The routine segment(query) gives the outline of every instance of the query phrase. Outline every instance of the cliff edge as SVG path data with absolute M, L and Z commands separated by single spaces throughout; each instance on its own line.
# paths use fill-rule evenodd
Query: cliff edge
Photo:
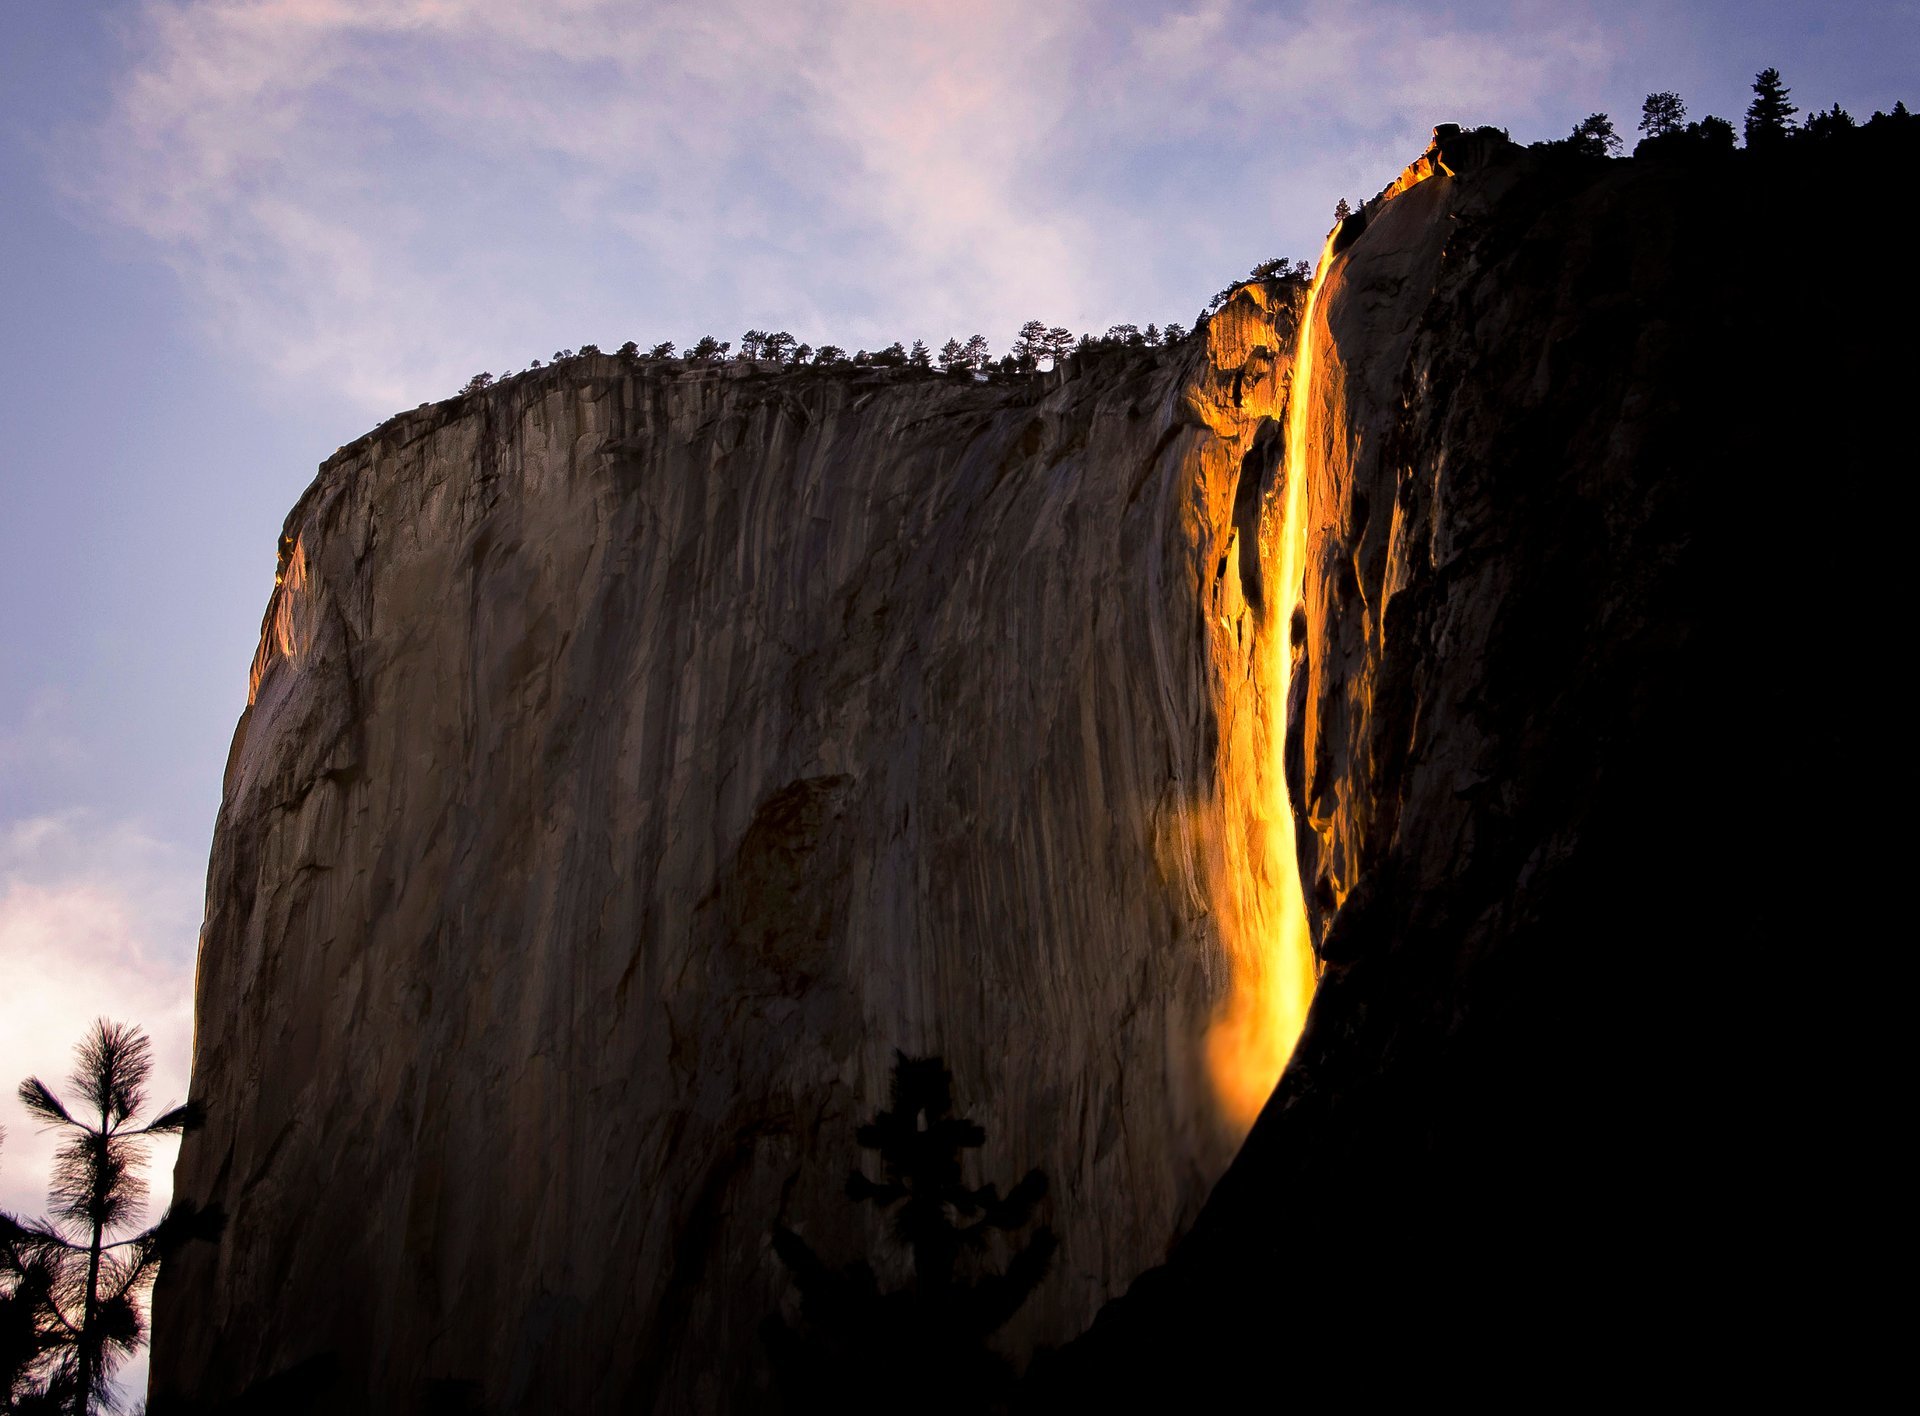
M 856 1127 L 882 1105 L 895 1049 L 945 1057 L 963 1109 L 987 1127 L 983 1178 L 1045 1170 L 1060 1261 L 1005 1339 L 1014 1353 L 1069 1338 L 1190 1222 L 1241 1135 L 1216 1109 L 1202 1043 L 1229 979 L 1219 920 L 1245 891 L 1246 785 L 1265 775 L 1276 719 L 1251 670 L 1262 610 L 1256 540 L 1279 457 L 1274 441 L 1299 288 L 1251 286 L 1180 346 L 1107 356 L 1077 372 L 998 381 L 583 358 L 396 420 L 331 458 L 290 516 L 215 837 L 198 979 L 194 1091 L 212 1119 L 185 1147 L 176 1186 L 231 1213 L 223 1244 L 169 1263 L 158 1292 L 154 1391 L 219 1399 L 291 1370 L 330 1372 L 333 1409 L 404 1410 L 426 1383 L 469 1383 L 495 1411 L 708 1410 L 765 1399 L 761 1321 L 794 1297 L 769 1240 L 785 1222 L 835 1262 L 887 1253 L 878 1227 L 843 1201 Z

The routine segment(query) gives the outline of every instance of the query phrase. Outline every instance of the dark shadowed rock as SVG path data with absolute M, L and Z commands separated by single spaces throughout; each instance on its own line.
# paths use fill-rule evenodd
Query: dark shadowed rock
M 1874 1340 L 1844 1255 L 1880 1233 L 1893 1183 L 1882 1076 L 1844 973 L 1887 967 L 1854 951 L 1884 903 L 1873 866 L 1833 873 L 1837 831 L 1873 818 L 1884 743 L 1905 739 L 1874 667 L 1903 624 L 1904 572 L 1860 545 L 1862 501 L 1906 527 L 1915 280 L 1877 239 L 1837 246 L 1850 196 L 1912 161 L 1913 152 L 1861 144 L 1840 158 L 1598 163 L 1448 138 L 1349 234 L 1318 295 L 1305 657 L 1289 752 L 1307 893 L 1328 964 L 1301 1045 L 1279 1087 L 1173 1263 L 1146 1276 L 1034 1382 L 1033 1406 L 1366 1396 L 1384 1386 L 1437 1395 L 1772 1387 L 1809 1373 L 1838 1391 Z

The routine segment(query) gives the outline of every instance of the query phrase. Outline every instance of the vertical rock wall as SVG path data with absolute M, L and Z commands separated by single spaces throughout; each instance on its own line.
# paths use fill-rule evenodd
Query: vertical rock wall
M 1905 701 L 1866 684 L 1903 627 L 1904 562 L 1863 548 L 1862 507 L 1904 528 L 1912 437 L 1905 412 L 1920 288 L 1865 234 L 1836 256 L 1837 213 L 1920 154 L 1910 121 L 1835 147 L 1805 142 L 1774 155 L 1686 150 L 1615 163 L 1454 131 L 1338 235 L 1316 299 L 1310 434 L 1301 459 L 1311 514 L 1288 757 L 1309 907 L 1326 966 L 1300 1046 L 1267 1107 L 1172 1263 L 1146 1277 L 1041 1379 L 1034 1405 L 1337 1398 L 1385 1388 L 1413 1398 L 1761 1386 L 1776 1400 L 1804 1353 L 1824 1395 L 1881 1319 L 1843 1270 L 1884 1233 L 1898 1176 L 1885 1075 L 1858 1001 L 1867 978 L 1899 997 L 1875 917 L 1886 900 L 1870 821 L 1887 792 L 1877 764 Z
M 947 1058 L 962 1106 L 988 1128 L 978 1179 L 1046 1169 L 1061 1256 L 1007 1341 L 1014 1350 L 1067 1339 L 1187 1226 L 1238 1140 L 1213 1108 L 1200 1052 L 1235 920 L 1257 908 L 1245 867 L 1274 722 L 1254 672 L 1256 635 L 1270 628 L 1255 549 L 1270 503 L 1293 305 L 1252 288 L 1180 348 L 1105 358 L 1067 378 L 973 382 L 580 360 L 396 420 L 331 459 L 292 513 L 216 833 L 199 967 L 194 1092 L 213 1119 L 182 1148 L 176 1191 L 229 1209 L 227 1239 L 167 1265 L 157 1296 L 154 1391 L 217 1398 L 311 1360 L 333 1372 L 337 1409 L 402 1410 L 432 1381 L 467 1381 L 497 1411 L 708 1410 L 752 1399 L 765 1380 L 757 1326 L 790 1289 L 768 1241 L 783 1220 L 834 1261 L 883 1252 L 876 1225 L 841 1199 L 856 1126 L 881 1104 L 894 1048 Z

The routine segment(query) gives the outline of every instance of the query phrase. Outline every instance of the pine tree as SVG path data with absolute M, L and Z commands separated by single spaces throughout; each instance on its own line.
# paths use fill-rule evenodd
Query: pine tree
M 1857 128 L 1855 120 L 1836 102 L 1829 111 L 1816 110 L 1808 114 L 1802 130 L 1806 136 L 1817 139 L 1831 138 Z
M 1048 354 L 1048 329 L 1044 322 L 1037 320 L 1028 320 L 1021 328 L 1010 350 L 1010 354 L 1021 371 L 1031 371 L 1037 368 L 1038 361 Z
M 982 1410 L 1010 1384 L 1008 1366 L 985 1345 L 1045 1278 L 1057 1243 L 1049 1226 L 1039 1227 L 999 1273 L 985 1271 L 979 1257 L 992 1236 L 1025 1228 L 1048 1187 L 1043 1173 L 1033 1169 L 1003 1198 L 994 1185 L 972 1188 L 962 1178 L 962 1154 L 985 1143 L 984 1129 L 953 1111 L 950 1073 L 939 1059 L 896 1055 L 889 1106 L 856 1132 L 859 1145 L 878 1154 L 883 1176 L 878 1182 L 857 1168 L 847 1181 L 847 1197 L 891 1214 L 893 1238 L 911 1255 L 912 1286 L 883 1294 L 871 1265 L 858 1262 L 831 1270 L 806 1242 L 784 1225 L 775 1231 L 774 1250 L 793 1275 L 802 1300 L 799 1331 L 771 1318 L 765 1331 L 783 1384 L 799 1409 L 862 1409 L 881 1404 L 902 1410 L 953 1412 Z
M 152 1136 L 182 1133 L 199 1125 L 202 1111 L 194 1104 L 169 1108 L 151 1121 L 140 1121 L 151 1064 L 151 1046 L 140 1029 L 99 1019 L 75 1050 L 76 1064 L 69 1081 L 79 1100 L 71 1109 L 37 1076 L 21 1083 L 18 1096 L 31 1114 L 66 1135 L 57 1153 L 50 1191 L 51 1218 L 31 1223 L 0 1215 L 0 1224 L 18 1261 L 41 1266 L 50 1279 L 46 1320 L 51 1348 L 37 1360 L 43 1393 L 77 1416 L 109 1401 L 111 1370 L 146 1340 L 140 1301 L 163 1259 L 189 1240 L 216 1238 L 222 1223 L 220 1212 L 177 1200 L 154 1227 L 135 1229 L 147 1190 L 141 1171 Z
M 961 352 L 969 367 L 984 370 L 987 366 L 990 356 L 990 346 L 984 336 L 976 333 L 963 344 Z
M 908 353 L 907 362 L 911 367 L 929 370 L 932 366 L 932 357 L 927 345 L 921 339 L 915 339 Z
M 1346 198 L 1342 197 L 1337 200 L 1334 212 L 1334 222 L 1336 226 L 1345 221 L 1353 215 L 1353 208 Z
M 1616 132 L 1610 116 L 1604 113 L 1593 113 L 1575 125 L 1567 142 L 1576 151 L 1588 156 L 1605 158 L 1616 155 L 1624 145 Z
M 1757 74 L 1752 88 L 1755 96 L 1747 111 L 1745 121 L 1745 138 L 1748 149 L 1763 149 L 1777 145 L 1787 137 L 1791 128 L 1790 119 L 1799 110 L 1788 101 L 1789 93 L 1777 69 L 1769 67 Z
M 1686 120 L 1686 107 L 1678 94 L 1669 91 L 1648 94 L 1643 102 L 1642 116 L 1638 125 L 1639 131 L 1648 138 L 1658 138 L 1681 130 Z
M 1722 153 L 1732 153 L 1736 146 L 1734 129 L 1730 121 L 1711 115 L 1696 123 L 1690 123 L 1686 130 L 1686 135 L 1710 151 Z

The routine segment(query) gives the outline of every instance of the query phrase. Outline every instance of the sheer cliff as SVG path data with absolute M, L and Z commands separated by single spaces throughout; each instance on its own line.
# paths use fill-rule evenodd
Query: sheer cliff
M 1145 1277 L 1039 1380 L 1033 1404 L 1229 1400 L 1256 1392 L 1574 1392 L 1699 1381 L 1720 1392 L 1787 1382 L 1812 1358 L 1823 1390 L 1848 1380 L 1828 1359 L 1873 1345 L 1842 1255 L 1875 1245 L 1894 1182 L 1885 1067 L 1858 993 L 1890 965 L 1870 947 L 1886 897 L 1870 827 L 1885 800 L 1874 760 L 1900 735 L 1898 698 L 1844 681 L 1900 637 L 1908 593 L 1897 557 L 1859 553 L 1861 497 L 1906 525 L 1911 438 L 1904 410 L 1920 296 L 1873 242 L 1842 235 L 1850 200 L 1920 151 L 1910 126 L 1841 148 L 1607 162 L 1455 131 L 1331 239 L 1307 326 L 1315 353 L 1296 458 L 1309 509 L 1286 751 L 1309 916 L 1326 969 L 1289 1069 L 1173 1262 Z M 1826 868 L 1837 829 L 1860 864 L 1843 881 Z
M 758 1326 L 791 1289 L 768 1243 L 782 1221 L 838 1262 L 887 1252 L 840 1193 L 897 1048 L 947 1059 L 964 1109 L 987 1126 L 983 1179 L 1045 1169 L 1061 1258 L 1006 1340 L 1013 1351 L 1070 1337 L 1189 1223 L 1244 1129 L 1218 1113 L 1203 1043 L 1232 971 L 1229 925 L 1262 909 L 1248 861 L 1277 726 L 1253 667 L 1268 620 L 1256 548 L 1270 504 L 1297 286 L 1251 287 L 1181 346 L 1109 355 L 1067 375 L 973 379 L 582 358 L 394 421 L 331 459 L 291 514 L 215 838 L 199 972 L 194 1089 L 213 1119 L 186 1147 L 177 1185 L 231 1212 L 226 1241 L 170 1264 L 159 1291 L 155 1389 L 215 1398 L 313 1359 L 344 1409 L 402 1409 L 426 1382 L 470 1382 L 498 1410 L 708 1409 L 753 1401 L 766 1382 Z
M 1791 1312 L 1778 1272 L 1829 1249 L 1892 1167 L 1857 1035 L 1876 865 L 1872 834 L 1904 701 L 1881 681 L 1902 625 L 1904 493 L 1915 286 L 1862 231 L 1834 226 L 1915 144 L 1603 161 L 1442 129 L 1432 150 L 1332 236 L 1314 289 L 1247 287 L 1186 344 L 996 383 L 584 359 L 398 419 L 330 460 L 291 516 L 214 844 L 200 966 L 194 1088 L 213 1120 L 183 1146 L 175 1188 L 232 1212 L 227 1239 L 168 1264 L 156 1299 L 155 1391 L 217 1397 L 317 1360 L 341 1409 L 404 1410 L 432 1382 L 461 1382 L 500 1412 L 750 1408 L 768 1395 L 757 1324 L 791 1295 L 768 1240 L 784 1221 L 832 1260 L 882 1251 L 840 1189 L 896 1048 L 942 1054 L 987 1138 L 980 1179 L 1046 1169 L 1060 1261 L 1006 1340 L 1017 1354 L 1088 1333 L 1037 1364 L 1027 1395 L 1039 1410 L 1358 1390 L 1379 1379 L 1479 1390 L 1551 1363 L 1558 1379 L 1703 1356 L 1703 1315 L 1763 1339 Z M 1304 1035 L 1249 1133 L 1223 1052 L 1293 900 L 1324 963 Z

